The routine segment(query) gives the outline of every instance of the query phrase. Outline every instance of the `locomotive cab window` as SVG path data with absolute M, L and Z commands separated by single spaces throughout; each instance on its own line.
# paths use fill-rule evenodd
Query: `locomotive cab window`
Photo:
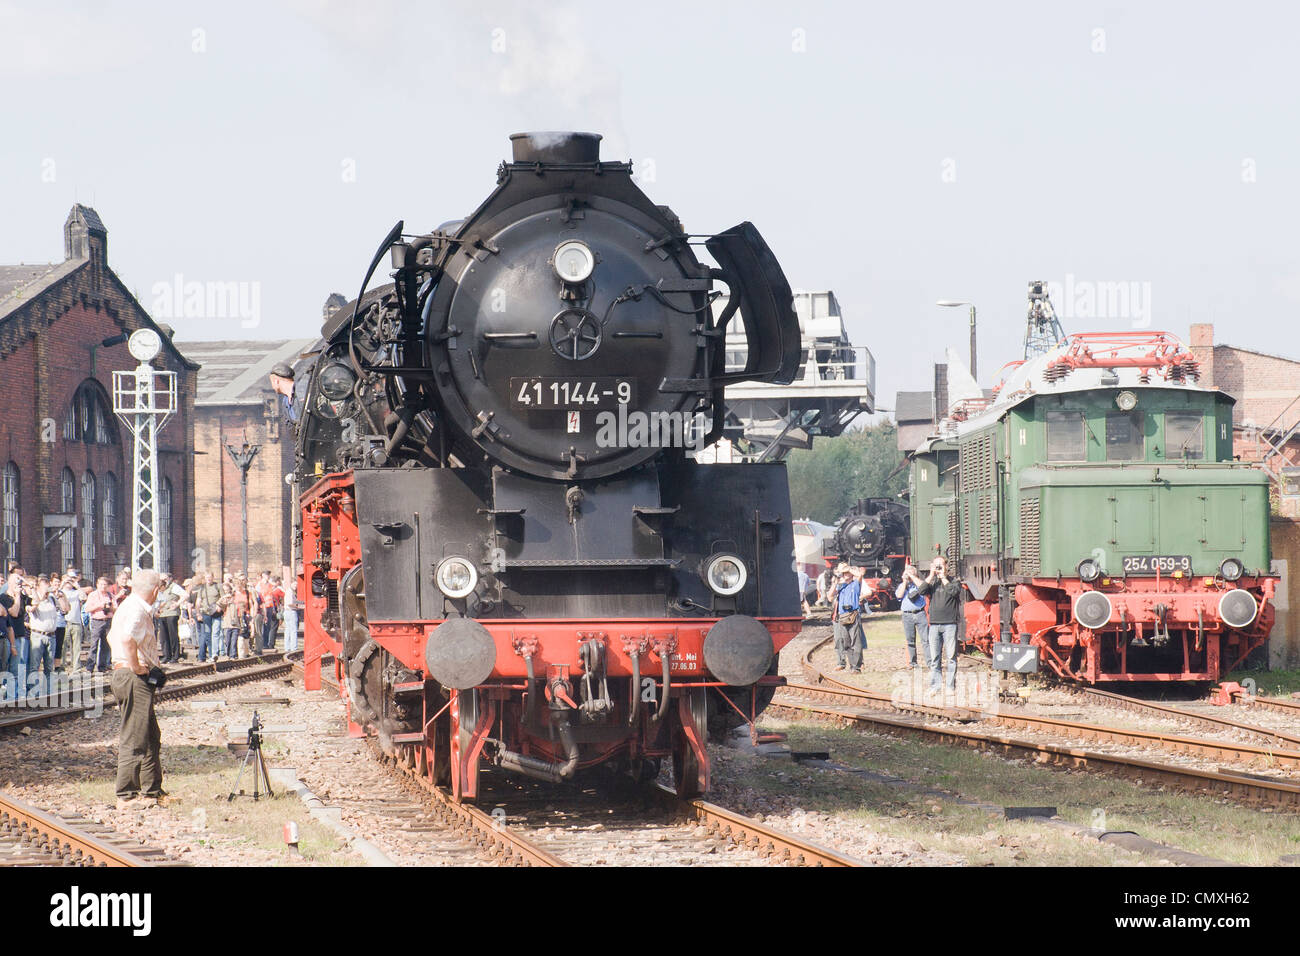
M 1139 460 L 1144 459 L 1144 413 L 1137 411 L 1115 411 L 1106 413 L 1105 429 L 1106 433 L 1106 457 L 1107 461 Z
M 1199 412 L 1167 412 L 1165 418 L 1165 458 L 1198 460 L 1204 458 L 1204 418 Z
M 1048 410 L 1046 416 L 1047 457 L 1049 461 L 1081 461 L 1086 459 L 1086 445 L 1085 424 L 1082 410 Z

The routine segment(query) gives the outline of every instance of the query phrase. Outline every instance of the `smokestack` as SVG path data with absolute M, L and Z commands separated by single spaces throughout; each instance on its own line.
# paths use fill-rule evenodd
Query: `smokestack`
M 599 146 L 602 136 L 593 132 L 547 132 L 516 133 L 511 136 L 514 163 L 575 164 L 589 164 L 599 162 Z

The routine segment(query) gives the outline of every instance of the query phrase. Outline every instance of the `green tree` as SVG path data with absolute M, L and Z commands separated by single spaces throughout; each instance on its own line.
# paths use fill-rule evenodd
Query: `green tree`
M 867 428 L 846 433 L 838 437 L 817 439 L 810 450 L 795 450 L 788 457 L 787 464 L 793 515 L 828 524 L 835 522 L 860 497 L 894 497 L 906 487 L 907 471 L 899 465 L 903 456 L 897 445 L 897 429 L 893 421 L 885 420 Z

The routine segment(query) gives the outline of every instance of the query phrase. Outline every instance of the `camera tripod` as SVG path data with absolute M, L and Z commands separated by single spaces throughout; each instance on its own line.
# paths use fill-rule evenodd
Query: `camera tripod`
M 261 727 L 259 715 L 254 711 L 251 725 L 248 732 L 248 746 L 231 792 L 228 796 L 228 802 L 232 802 L 237 795 L 244 795 L 244 791 L 239 789 L 239 783 L 245 770 L 251 766 L 252 776 L 252 797 L 256 802 L 261 795 L 261 788 L 264 788 L 266 797 L 274 797 L 261 747 Z

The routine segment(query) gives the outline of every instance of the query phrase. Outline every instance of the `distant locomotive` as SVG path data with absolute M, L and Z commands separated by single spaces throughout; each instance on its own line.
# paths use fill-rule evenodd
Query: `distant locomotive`
M 1199 372 L 1194 358 L 1168 332 L 1083 333 L 1015 367 L 992 401 L 968 403 L 911 456 L 912 551 L 920 563 L 941 552 L 955 563 L 972 596 L 965 609 L 966 639 L 1008 670 L 1037 670 L 1041 662 L 1063 678 L 1091 683 L 1115 681 L 1215 681 L 1268 639 L 1276 579 L 1270 575 L 1268 478 L 1259 470 L 1233 460 L 1232 397 L 1194 384 Z
M 866 570 L 864 582 L 871 590 L 870 602 L 878 609 L 888 610 L 898 606 L 895 590 L 902 577 L 909 546 L 909 510 L 907 505 L 889 498 L 861 498 L 837 521 L 833 541 L 827 546 L 827 559 L 833 562 L 843 562 Z
M 651 202 L 631 179 L 631 164 L 600 161 L 597 134 L 513 135 L 513 161 L 499 166 L 497 188 L 470 217 L 410 238 L 399 223 L 380 246 L 358 298 L 327 320 L 305 398 L 298 447 L 308 688 L 319 686 L 322 654 L 332 653 L 344 685 L 353 733 L 375 734 L 385 749 L 467 802 L 477 797 L 484 765 L 558 782 L 587 767 L 610 764 L 649 778 L 670 755 L 678 792 L 692 795 L 709 787 L 706 733 L 753 722 L 778 685 L 775 654 L 801 627 L 787 481 L 784 464 L 699 465 L 686 454 L 722 434 L 725 384 L 743 379 L 788 384 L 799 369 L 799 329 L 787 280 L 767 245 L 749 222 L 702 240 L 719 267 L 701 263 L 674 212 Z M 743 368 L 727 371 L 723 343 L 742 321 L 746 348 Z M 391 256 L 393 284 L 363 292 L 384 256 Z M 728 306 L 715 319 L 710 307 L 717 283 L 727 286 Z

